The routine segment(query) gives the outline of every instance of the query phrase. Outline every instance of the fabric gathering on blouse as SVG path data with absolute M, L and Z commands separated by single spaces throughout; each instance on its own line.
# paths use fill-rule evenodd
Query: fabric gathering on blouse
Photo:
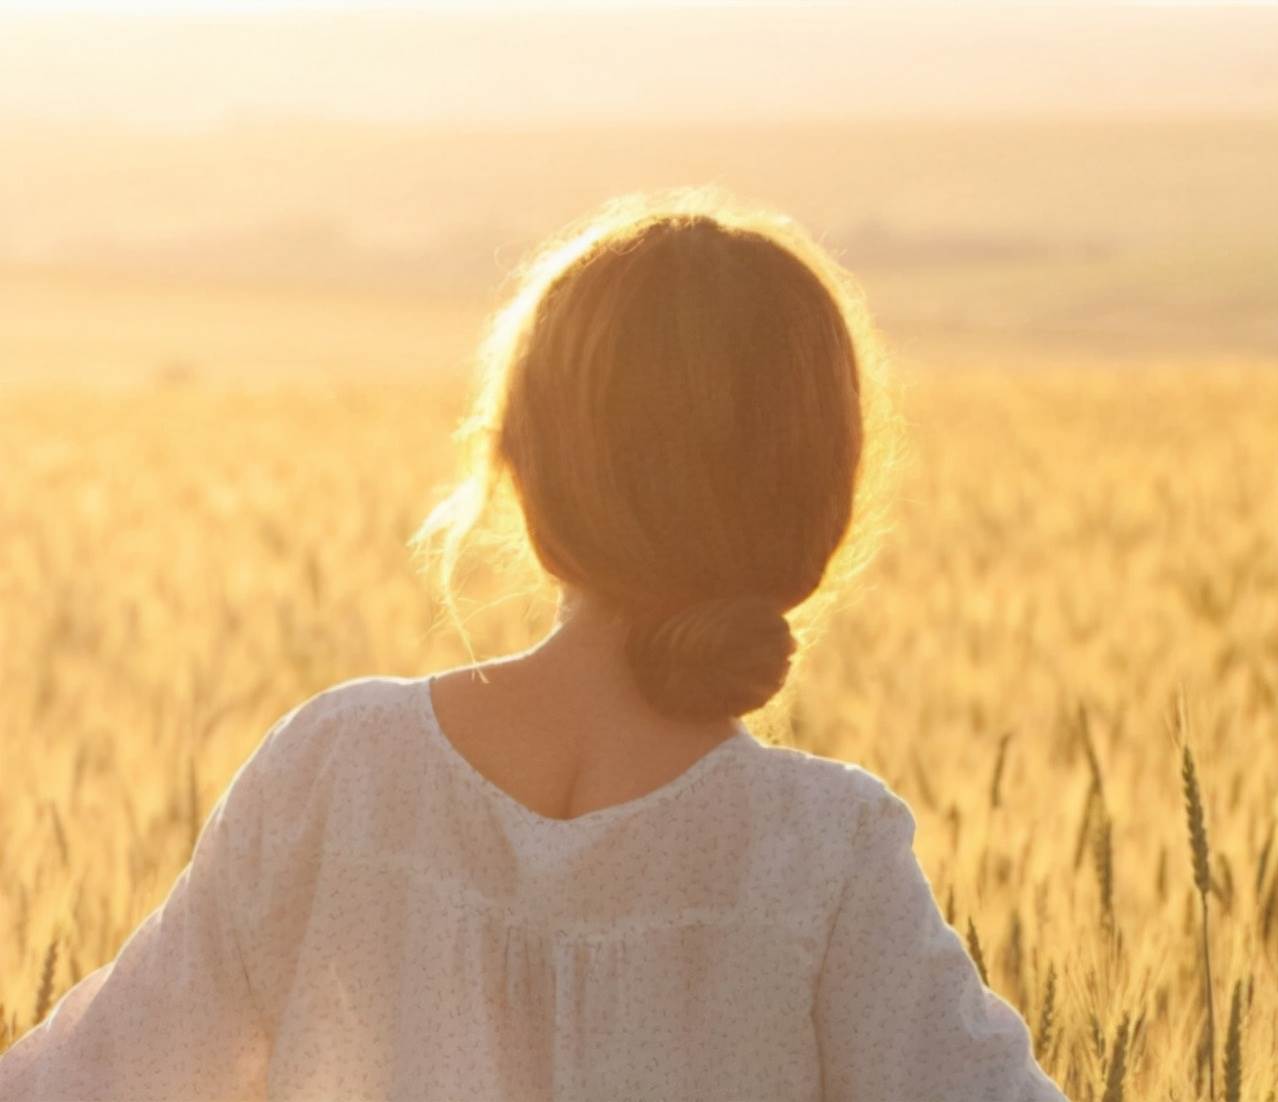
M 1069 1102 L 1035 1060 L 1026 1023 L 1012 1006 L 984 985 L 958 934 L 943 918 L 912 847 L 916 823 L 908 805 L 874 774 L 856 765 L 758 741 L 743 726 L 672 781 L 638 798 L 569 819 L 542 817 L 495 785 L 462 757 L 435 720 L 430 676 L 353 678 L 316 694 L 276 721 L 224 791 L 167 898 L 130 935 L 114 960 L 85 976 L 0 1058 L 1 1102 L 393 1099 L 409 1102 Z

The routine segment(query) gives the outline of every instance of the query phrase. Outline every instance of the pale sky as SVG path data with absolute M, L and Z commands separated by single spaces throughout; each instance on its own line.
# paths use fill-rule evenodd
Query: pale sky
M 709 7 L 736 8 L 788 5 L 761 3 L 757 0 L 0 0 L 0 12 L 92 11 L 118 13 L 172 13 L 176 11 L 226 12 L 317 11 L 433 10 L 486 8 L 502 10 L 525 9 L 636 9 Z M 791 0 L 788 6 L 872 8 L 876 5 L 870 0 Z M 1149 0 L 1162 6 L 1202 7 L 1249 6 L 1224 0 Z M 892 6 L 907 5 L 917 7 L 971 6 L 971 0 L 897 0 Z M 1069 0 L 1075 6 L 1125 6 L 1105 0 Z M 1126 6 L 1140 6 L 1140 0 L 1129 0 Z
M 0 13 L 36 14 L 51 12 L 91 12 L 132 15 L 163 15 L 177 12 L 215 14 L 259 14 L 275 12 L 338 11 L 361 13 L 390 10 L 427 12 L 483 8 L 501 11 L 540 9 L 602 9 L 713 6 L 750 6 L 751 0 L 707 0 L 699 5 L 678 0 L 0 0 Z
M 507 122 L 579 119 L 759 119 L 937 114 L 1168 114 L 1229 112 L 1278 114 L 1278 6 L 938 5 L 730 5 L 506 4 L 468 5 L 308 3 L 171 0 L 163 4 L 39 1 L 0 0 L 0 119 L 117 121 L 168 128 L 274 114 L 393 121 Z

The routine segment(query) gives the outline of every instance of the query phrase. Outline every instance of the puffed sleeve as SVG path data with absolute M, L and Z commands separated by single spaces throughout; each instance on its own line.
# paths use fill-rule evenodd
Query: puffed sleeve
M 915 818 L 906 803 L 875 777 L 871 794 L 858 805 L 850 873 L 835 916 L 817 988 L 814 1016 L 821 1056 L 824 1100 L 836 1102 L 1069 1102 L 1035 1060 L 1026 1023 L 1012 1006 L 985 985 L 957 932 L 945 921 L 914 851 Z
M 87 975 L 60 999 L 50 1014 L 0 1057 L 0 1100 L 6 1102 L 66 1102 L 85 1100 L 190 1102 L 264 1099 L 271 1040 L 241 949 L 253 935 L 250 923 L 260 879 L 265 767 L 274 740 L 298 709 L 277 721 L 253 755 L 242 766 L 205 821 L 187 866 L 181 871 L 165 901 L 134 930 L 113 960 Z

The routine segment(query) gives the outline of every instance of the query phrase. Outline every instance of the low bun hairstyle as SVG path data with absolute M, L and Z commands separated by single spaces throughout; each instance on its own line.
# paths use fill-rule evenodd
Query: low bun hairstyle
M 625 623 L 625 658 L 643 696 L 664 715 L 703 719 L 741 715 L 762 707 L 780 692 L 818 612 L 870 555 L 849 540 L 854 500 L 864 516 L 867 424 L 885 420 L 867 385 L 879 360 L 857 289 L 845 271 L 790 218 L 737 204 L 716 187 L 621 196 L 544 243 L 516 273 L 516 291 L 492 320 L 480 349 L 481 386 L 471 412 L 455 436 L 469 446 L 459 485 L 433 511 L 412 541 L 420 546 L 445 530 L 444 589 L 455 615 L 450 583 L 464 538 L 492 506 L 505 510 L 496 543 L 530 562 L 540 577 L 585 592 Z M 792 631 L 788 614 L 802 605 L 810 615 Z
M 632 617 L 626 636 L 625 650 L 635 681 L 646 699 L 664 713 L 690 719 L 709 719 L 751 712 L 766 703 L 784 684 L 796 642 L 783 612 L 772 602 L 757 596 L 705 600 L 661 617 Z

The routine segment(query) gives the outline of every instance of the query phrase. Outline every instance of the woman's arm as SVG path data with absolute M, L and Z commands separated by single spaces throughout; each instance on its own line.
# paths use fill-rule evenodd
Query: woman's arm
M 268 749 L 297 709 L 277 722 L 213 808 L 199 836 L 191 860 L 178 877 L 166 900 L 127 939 L 116 958 L 88 975 L 64 995 L 44 1021 L 26 1033 L 0 1057 L 0 1101 L 5 1102 L 64 1102 L 71 1099 L 185 1102 L 265 1099 L 271 1038 L 240 949 L 254 934 L 246 918 L 259 887 L 263 830 L 263 779 Z
M 876 792 L 861 803 L 854 839 L 854 861 L 835 919 L 819 982 L 814 1013 L 822 1061 L 824 1100 L 839 1102 L 1069 1102 L 1036 1062 L 1025 1022 L 1011 1005 L 984 985 L 957 932 L 945 922 L 912 847 L 916 822 L 907 804 L 875 777 Z

